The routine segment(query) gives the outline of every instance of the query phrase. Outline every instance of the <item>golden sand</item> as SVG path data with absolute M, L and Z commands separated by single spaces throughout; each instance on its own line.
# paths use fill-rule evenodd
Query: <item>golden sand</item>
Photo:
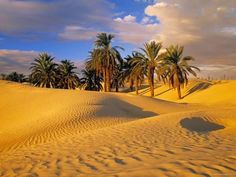
M 183 92 L 185 96 L 190 89 L 194 88 L 189 95 L 182 100 L 176 100 L 176 91 L 166 91 L 167 85 L 156 88 L 157 97 L 175 102 L 167 101 L 129 94 L 104 93 L 70 90 L 42 89 L 4 81 L 0 81 L 0 176 L 36 176 L 49 177 L 60 176 L 64 177 L 85 176 L 125 176 L 133 176 L 137 177 L 144 176 L 178 176 L 182 177 L 201 176 L 236 176 L 236 81 L 223 81 L 199 90 L 200 86 L 195 88 L 201 81 L 192 82 Z M 148 89 L 140 91 L 148 95 Z

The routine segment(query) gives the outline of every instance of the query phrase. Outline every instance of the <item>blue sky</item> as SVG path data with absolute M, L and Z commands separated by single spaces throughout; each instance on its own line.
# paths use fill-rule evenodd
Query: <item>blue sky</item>
M 26 73 L 29 72 L 29 65 L 40 52 L 47 52 L 56 57 L 57 60 L 66 59 L 73 60 L 79 68 L 88 55 L 88 51 L 92 49 L 94 40 L 98 32 L 106 32 L 115 34 L 114 45 L 121 45 L 126 50 L 121 54 L 125 56 L 140 47 L 145 42 L 152 40 L 163 42 L 163 49 L 171 44 L 185 45 L 185 54 L 194 56 L 196 60 L 195 64 L 203 69 L 203 74 L 220 76 L 225 74 L 231 77 L 236 76 L 236 0 L 224 0 L 220 1 L 216 0 L 178 0 L 180 1 L 172 0 L 0 0 L 0 73 L 8 73 L 14 71 Z

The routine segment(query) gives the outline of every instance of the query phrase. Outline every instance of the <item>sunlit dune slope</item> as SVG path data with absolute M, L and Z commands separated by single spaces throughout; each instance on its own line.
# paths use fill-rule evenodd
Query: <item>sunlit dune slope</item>
M 166 85 L 160 84 L 155 90 L 155 98 L 164 99 L 164 100 L 173 101 L 181 103 L 197 103 L 205 105 L 220 105 L 229 106 L 236 105 L 236 81 L 234 80 L 217 81 L 195 80 L 190 80 L 189 84 L 187 86 L 182 89 L 182 93 L 183 99 L 179 100 L 177 97 L 177 91 L 173 89 L 170 88 L 168 84 Z M 141 96 L 142 95 L 148 96 L 150 95 L 149 88 L 145 88 L 140 91 Z
M 202 105 L 182 104 L 174 103 L 153 98 L 124 94 L 61 90 L 36 88 L 19 84 L 0 81 L 0 91 L 1 95 L 0 108 L 0 176 L 60 176 L 64 177 L 73 176 L 136 176 L 179 176 L 183 177 L 200 176 L 236 176 L 236 155 L 235 151 L 236 143 L 236 110 L 231 101 L 228 107 L 219 107 L 217 100 L 207 106 Z
M 136 97 L 128 95 L 114 94 L 108 94 L 95 92 L 75 91 L 36 88 L 24 85 L 1 81 L 0 86 L 1 97 L 0 104 L 0 113 L 1 117 L 0 122 L 0 149 L 8 146 L 14 148 L 19 145 L 34 144 L 40 143 L 52 139 L 56 139 L 67 134 L 82 132 L 116 124 L 135 119 L 149 117 L 163 113 L 172 112 L 180 110 L 184 110 L 187 106 L 141 97 Z

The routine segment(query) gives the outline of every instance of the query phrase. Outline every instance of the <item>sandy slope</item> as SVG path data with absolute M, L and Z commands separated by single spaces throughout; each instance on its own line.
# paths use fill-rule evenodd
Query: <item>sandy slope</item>
M 63 176 L 67 177 L 74 176 L 184 176 L 236 176 L 236 111 L 233 98 L 224 98 L 224 104 L 220 107 L 216 100 L 207 106 L 187 104 L 179 104 L 146 97 L 123 94 L 100 93 L 92 92 L 43 89 L 0 81 L 0 91 L 1 95 L 0 104 L 0 176 Z M 210 91 L 205 93 L 204 97 L 210 96 Z
M 179 100 L 178 98 L 177 100 L 177 91 L 173 89 L 170 89 L 168 85 L 159 85 L 155 90 L 155 97 L 157 98 L 180 103 L 196 103 L 206 105 L 217 105 L 222 106 L 220 105 L 225 104 L 227 106 L 236 106 L 236 94 L 235 90 L 236 86 L 236 80 L 227 81 L 229 80 L 221 81 L 211 81 L 211 82 L 204 80 L 191 80 L 188 85 L 182 89 L 182 93 L 183 99 Z M 140 92 L 141 95 L 149 96 L 150 94 L 149 88 L 145 88 L 147 89 L 142 89 Z

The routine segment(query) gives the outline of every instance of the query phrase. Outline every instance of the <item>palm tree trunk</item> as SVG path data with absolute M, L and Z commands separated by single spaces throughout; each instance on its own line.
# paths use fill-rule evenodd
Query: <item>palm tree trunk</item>
M 116 83 L 116 92 L 119 92 L 119 85 L 117 80 Z
M 130 79 L 130 90 L 133 91 L 133 86 L 134 84 L 133 79 Z
M 110 76 L 110 69 L 108 68 L 106 68 L 106 77 L 107 75 L 106 79 L 107 83 L 106 82 L 107 86 L 107 92 L 110 92 L 111 90 Z
M 182 98 L 181 95 L 181 85 L 178 75 L 178 69 L 176 69 L 176 74 L 174 75 L 176 83 L 177 90 L 178 94 L 178 98 L 181 99 Z
M 150 89 L 151 97 L 154 97 L 154 71 L 155 67 L 154 69 L 153 67 L 149 69 L 149 81 Z
M 139 92 L 139 80 L 137 76 L 136 75 L 135 82 L 136 95 L 140 94 L 139 93 L 138 90 Z
M 182 98 L 181 93 L 180 83 L 177 87 L 178 94 L 178 98 L 181 99 Z
M 104 84 L 104 92 L 107 92 L 107 85 L 106 74 L 106 70 L 104 66 L 103 71 L 103 78 L 104 82 L 103 80 Z

